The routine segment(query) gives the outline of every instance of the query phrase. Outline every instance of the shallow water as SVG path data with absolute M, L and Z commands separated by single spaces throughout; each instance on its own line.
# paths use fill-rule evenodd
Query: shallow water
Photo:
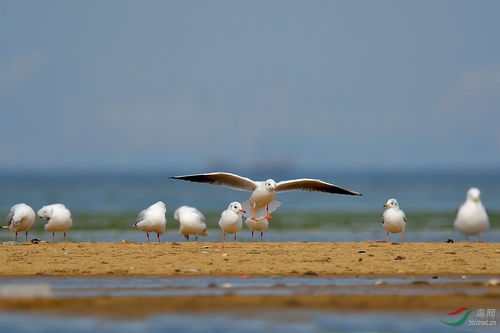
M 331 310 L 303 309 L 272 310 L 266 309 L 236 309 L 232 310 L 216 310 L 207 312 L 155 313 L 140 319 L 127 319 L 123 317 L 97 317 L 87 316 L 83 313 L 78 316 L 55 313 L 17 312 L 0 311 L 0 332 L 93 332 L 97 331 L 114 333 L 155 331 L 166 332 L 341 332 L 469 332 L 473 331 L 488 332 L 496 329 L 487 327 L 473 327 L 466 324 L 459 328 L 446 326 L 439 320 L 449 320 L 443 311 L 424 311 L 403 312 L 391 311 L 355 311 L 343 312 Z M 485 293 L 486 289 L 480 285 L 490 277 L 469 277 L 461 278 L 453 277 L 383 278 L 384 285 L 374 285 L 376 278 L 356 278 L 352 277 L 336 278 L 304 277 L 297 278 L 281 277 L 238 278 L 234 277 L 189 277 L 147 278 L 62 278 L 45 277 L 41 278 L 18 278 L 0 279 L 0 285 L 49 285 L 54 297 L 118 297 L 133 296 L 140 297 L 155 296 L 159 297 L 205 295 L 218 296 L 229 295 L 343 295 L 347 294 L 378 295 L 398 294 L 413 295 L 442 295 L 458 293 L 469 295 L 480 295 Z M 433 288 L 436 283 L 477 282 L 477 285 Z
M 219 277 L 204 276 L 200 277 L 181 277 L 113 278 L 55 278 L 51 277 L 37 278 L 0 278 L 0 286 L 49 285 L 54 297 L 97 297 L 152 296 L 156 297 L 177 296 L 220 296 L 229 294 L 241 296 L 311 295 L 359 295 L 402 294 L 406 295 L 439 294 L 450 294 L 459 293 L 469 295 L 480 295 L 486 291 L 482 283 L 488 280 L 492 277 L 422 277 L 414 278 L 410 277 L 400 278 L 391 277 L 377 278 L 354 278 L 344 277 L 340 278 L 300 277 Z M 457 282 L 479 283 L 472 286 L 449 286 L 445 288 L 428 288 L 438 283 L 455 283 Z M 383 284 L 374 286 L 376 282 Z
M 358 242 L 367 240 L 374 241 L 385 240 L 385 234 L 382 230 L 361 232 L 359 231 L 355 232 L 343 230 L 336 231 L 320 230 L 295 230 L 289 231 L 279 230 L 277 231 L 272 230 L 264 232 L 264 242 L 285 242 L 289 241 L 300 242 Z M 135 230 L 93 230 L 77 231 L 69 230 L 67 241 L 82 242 L 119 242 L 123 240 L 134 242 L 143 242 L 147 241 L 145 233 Z M 463 241 L 464 237 L 456 231 L 451 230 L 419 231 L 407 232 L 405 242 L 445 242 L 449 239 L 456 241 Z M 185 242 L 184 237 L 175 231 L 168 232 L 160 238 L 162 242 Z M 500 242 L 500 229 L 495 229 L 484 234 L 484 242 Z M 221 234 L 219 230 L 209 230 L 209 236 L 199 238 L 200 241 L 217 242 L 221 242 Z M 37 238 L 48 241 L 52 241 L 49 232 L 30 232 L 29 239 Z M 250 241 L 250 233 L 246 228 L 242 232 L 237 235 L 237 242 L 246 242 Z M 4 242 L 13 240 L 13 236 L 10 232 L 4 231 L 0 236 L 0 241 Z M 401 234 L 392 234 L 389 241 L 401 242 Z M 57 234 L 55 240 L 56 242 L 61 240 L 62 234 Z M 255 232 L 254 238 L 257 242 L 261 236 Z M 25 237 L 23 234 L 19 234 L 19 241 L 24 241 Z M 151 233 L 151 240 L 156 241 L 156 235 Z M 232 236 L 228 236 L 228 242 L 233 243 Z M 470 237 L 470 240 L 477 241 L 478 237 Z M 192 237 L 190 241 L 194 241 Z
M 239 311 L 235 310 L 208 314 L 192 313 L 172 313 L 155 315 L 149 318 L 138 320 L 130 320 L 102 318 L 42 315 L 19 313 L 0 313 L 0 332 L 35 332 L 40 333 L 77 332 L 108 332 L 112 333 L 137 332 L 206 332 L 210 333 L 233 332 L 276 332 L 280 333 L 309 332 L 406 332 L 410 333 L 433 332 L 494 332 L 497 328 L 481 327 L 475 328 L 465 324 L 461 327 L 448 327 L 439 321 L 446 318 L 444 313 L 429 312 L 411 313 L 387 312 L 347 312 L 311 310 L 279 310 L 267 311 L 251 310 Z

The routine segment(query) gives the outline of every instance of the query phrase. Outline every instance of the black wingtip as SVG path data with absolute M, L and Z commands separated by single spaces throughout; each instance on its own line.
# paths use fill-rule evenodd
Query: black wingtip
M 348 190 L 345 192 L 341 194 L 346 194 L 354 196 L 363 196 L 363 194 L 362 193 L 350 190 Z

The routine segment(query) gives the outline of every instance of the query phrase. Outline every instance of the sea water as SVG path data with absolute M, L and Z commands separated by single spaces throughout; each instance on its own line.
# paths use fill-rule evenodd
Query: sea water
M 452 230 L 456 210 L 464 200 L 468 188 L 475 185 L 481 189 L 483 203 L 488 208 L 493 235 L 485 234 L 485 240 L 498 241 L 498 235 L 494 233 L 500 226 L 500 170 L 478 171 L 453 171 L 413 172 L 399 171 L 359 172 L 288 172 L 282 175 L 278 172 L 248 174 L 253 180 L 273 177 L 278 180 L 304 177 L 319 178 L 363 193 L 362 197 L 309 192 L 291 192 L 279 193 L 277 199 L 284 203 L 275 213 L 265 239 L 278 241 L 289 240 L 308 241 L 325 240 L 323 232 L 343 232 L 342 240 L 356 241 L 383 237 L 380 221 L 384 203 L 390 198 L 395 197 L 406 212 L 408 220 L 407 233 L 408 240 L 423 240 L 442 241 L 451 238 L 462 239 Z M 113 232 L 122 229 L 124 237 L 116 237 L 102 232 L 91 240 L 117 241 L 123 239 L 138 240 L 143 238 L 125 236 L 132 226 L 139 211 L 160 200 L 167 204 L 167 234 L 177 234 L 178 222 L 173 219 L 173 210 L 182 205 L 195 206 L 205 214 L 209 230 L 217 235 L 220 212 L 232 201 L 246 201 L 249 193 L 210 185 L 187 182 L 168 178 L 180 172 L 92 173 L 88 172 L 58 173 L 22 173 L 0 173 L 0 214 L 5 215 L 14 203 L 25 202 L 36 210 L 44 205 L 58 202 L 63 203 L 72 210 L 74 225 L 69 234 L 74 236 L 72 240 L 84 241 L 75 231 L 107 230 Z M 43 222 L 38 220 L 33 230 L 34 234 L 43 237 Z M 0 234 L 0 241 L 12 238 L 7 231 Z M 340 240 L 337 236 L 330 234 L 327 239 Z M 305 236 L 304 230 L 310 232 L 310 236 Z M 245 233 L 241 239 L 249 238 Z

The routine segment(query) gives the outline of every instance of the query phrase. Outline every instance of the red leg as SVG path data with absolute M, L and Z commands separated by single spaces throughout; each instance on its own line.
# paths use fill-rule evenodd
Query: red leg
M 272 217 L 269 212 L 269 208 L 270 207 L 266 206 L 266 209 L 267 215 L 264 217 L 268 220 L 272 219 Z
M 16 236 L 18 236 L 18 232 L 16 232 L 15 235 L 15 241 L 17 242 L 18 237 Z
M 158 233 L 157 232 L 158 243 L 161 243 L 160 238 L 160 234 Z
M 224 247 L 226 236 L 225 232 L 223 232 L 222 239 L 222 248 L 224 251 Z
M 66 240 L 66 231 L 64 231 L 63 236 L 63 240 Z
M 198 241 L 198 234 L 196 234 L 195 237 L 195 241 Z
M 26 242 L 28 242 L 28 230 L 26 230 L 25 234 L 26 238 Z
M 252 207 L 252 211 L 253 217 L 252 215 L 251 220 L 255 221 L 259 221 L 259 219 L 255 216 L 257 212 L 255 206 L 253 209 Z
M 184 235 L 186 241 L 189 241 L 189 233 L 188 235 Z
M 237 239 L 237 235 L 235 232 L 234 236 L 233 240 L 234 239 L 235 242 Z

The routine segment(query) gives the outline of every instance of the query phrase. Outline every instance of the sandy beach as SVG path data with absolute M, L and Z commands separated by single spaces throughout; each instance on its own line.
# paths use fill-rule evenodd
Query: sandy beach
M 397 311 L 443 313 L 459 306 L 474 308 L 500 308 L 500 292 L 498 283 L 474 282 L 461 277 L 495 277 L 500 275 L 500 246 L 496 243 L 392 243 L 367 241 L 358 243 L 338 243 L 296 242 L 274 243 L 246 242 L 228 243 L 223 251 L 220 243 L 208 242 L 158 243 L 79 243 L 1 244 L 0 277 L 8 278 L 17 277 L 26 278 L 26 283 L 30 283 L 30 277 L 102 277 L 106 278 L 129 277 L 167 277 L 212 276 L 245 278 L 250 277 L 414 277 L 423 279 L 410 281 L 404 286 L 374 283 L 363 288 L 363 293 L 359 294 L 359 286 L 330 286 L 335 294 L 312 293 L 305 289 L 291 295 L 235 295 L 229 288 L 219 295 L 156 296 L 94 297 L 0 298 L 0 310 L 64 315 L 118 318 L 145 318 L 162 313 L 200 313 L 253 310 L 258 311 L 294 309 L 298 310 L 345 311 Z M 439 282 L 446 277 L 460 277 L 456 282 Z M 429 280 L 438 282 L 430 284 Z
M 270 276 L 274 275 L 293 276 L 443 276 L 479 275 L 500 276 L 500 245 L 496 243 L 392 243 L 367 241 L 356 243 L 342 243 L 288 242 L 281 243 L 251 242 L 229 242 L 223 251 L 220 243 L 187 242 L 183 243 L 86 243 L 2 244 L 0 254 L 0 277 L 64 276 L 181 276 L 204 275 L 227 276 Z

